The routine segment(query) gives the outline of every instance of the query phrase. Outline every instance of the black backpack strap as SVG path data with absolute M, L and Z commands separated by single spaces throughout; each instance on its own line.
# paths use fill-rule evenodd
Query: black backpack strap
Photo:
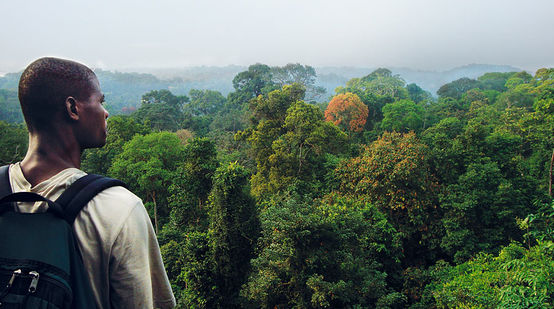
M 100 192 L 110 187 L 119 186 L 128 187 L 125 183 L 119 180 L 93 174 L 89 174 L 79 179 L 70 186 L 55 202 L 63 207 L 65 213 L 65 217 L 69 224 L 72 225 L 76 217 L 83 207 Z
M 16 192 L 4 197 L 0 200 L 0 204 L 18 202 L 39 202 L 37 201 L 46 202 L 49 206 L 48 211 L 52 212 L 61 217 L 64 218 L 67 216 L 64 213 L 62 208 L 56 203 L 38 194 L 31 192 Z M 1 209 L 4 210 L 6 209 Z
M 97 179 L 98 179 L 104 176 L 92 174 L 88 174 L 78 179 L 74 182 L 57 198 L 56 202 L 64 208 L 71 203 L 71 202 L 75 197 L 78 193 L 91 183 Z
M 1 167 L 0 168 L 0 198 L 1 198 L 8 195 L 12 193 L 11 187 L 9 179 L 9 165 L 5 165 Z
M 11 183 L 10 185 L 9 176 L 9 165 L 5 165 L 1 167 L 0 168 L 0 198 L 2 198 L 8 195 L 12 194 Z M 10 207 L 10 205 L 13 210 L 15 206 L 13 202 L 7 203 L 6 201 L 6 204 L 0 204 L 0 208 Z

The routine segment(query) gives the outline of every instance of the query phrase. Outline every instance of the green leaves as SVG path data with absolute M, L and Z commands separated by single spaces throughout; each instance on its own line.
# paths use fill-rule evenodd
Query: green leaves
M 316 106 L 300 101 L 304 94 L 304 89 L 299 83 L 288 86 L 284 86 L 282 90 L 277 90 L 251 101 L 250 107 L 253 112 L 255 121 L 250 129 L 237 134 L 236 138 L 247 140 L 251 147 L 251 153 L 257 165 L 257 172 L 252 177 L 252 194 L 260 199 L 265 196 L 273 194 L 283 190 L 297 181 L 307 184 L 316 184 L 323 179 L 326 171 L 321 168 L 324 163 L 324 154 L 333 151 L 340 151 L 346 140 L 346 135 L 333 125 L 324 122 L 321 110 Z
M 142 96 L 142 105 L 133 115 L 141 122 L 149 122 L 153 130 L 158 131 L 166 130 L 169 131 L 175 131 L 179 129 L 184 118 L 182 110 L 182 105 L 190 100 L 185 96 L 176 96 L 167 90 L 154 90 L 147 93 Z
M 392 299 L 393 292 L 387 279 L 394 271 L 400 256 L 399 240 L 395 231 L 380 212 L 370 204 L 332 194 L 323 200 L 308 200 L 291 191 L 263 202 L 261 215 L 262 235 L 259 244 L 259 256 L 252 261 L 253 272 L 241 293 L 257 307 L 266 308 L 283 307 L 322 308 L 365 307 L 375 307 L 377 303 Z M 403 304 L 403 299 L 398 297 L 391 305 Z
M 239 307 L 239 301 L 238 294 L 241 286 L 245 281 L 250 268 L 249 263 L 253 255 L 254 246 L 259 235 L 259 225 L 258 214 L 254 201 L 247 191 L 247 182 L 249 174 L 242 167 L 235 163 L 230 163 L 229 165 L 218 169 L 214 176 L 213 190 L 210 195 L 209 216 L 210 221 L 211 257 L 214 261 L 214 275 L 218 302 L 219 306 L 228 308 Z
M 384 117 L 382 121 L 381 126 L 384 130 L 400 132 L 419 131 L 423 129 L 423 120 L 424 110 L 422 106 L 418 105 L 411 101 L 407 100 L 401 100 L 385 105 L 382 109 L 383 115 Z
M 434 273 L 435 284 L 428 286 L 426 293 L 432 294 L 437 308 L 450 308 L 455 307 L 470 308 L 550 308 L 554 303 L 554 283 L 552 275 L 554 268 L 554 263 L 552 256 L 554 245 L 550 242 L 541 242 L 530 249 L 524 249 L 520 245 L 513 243 L 503 248 L 497 257 L 483 253 L 471 260 L 455 267 L 448 267 L 440 269 Z
M 27 130 L 25 126 L 21 124 L 18 125 L 14 124 L 10 124 L 0 120 L 0 166 L 11 163 L 15 163 L 22 160 L 27 150 L 28 138 L 28 134 Z
M 155 226 L 159 231 L 158 212 L 157 206 L 160 205 L 160 210 L 163 218 L 167 218 L 168 213 L 167 204 L 167 200 L 169 193 L 168 189 L 175 176 L 175 172 L 182 163 L 184 158 L 184 147 L 179 139 L 175 134 L 168 132 L 159 132 L 145 135 L 136 135 L 127 143 L 123 147 L 123 152 L 118 155 L 114 160 L 112 165 L 109 170 L 110 174 L 122 180 L 128 184 L 131 190 L 143 198 L 145 202 L 152 202 L 154 206 Z

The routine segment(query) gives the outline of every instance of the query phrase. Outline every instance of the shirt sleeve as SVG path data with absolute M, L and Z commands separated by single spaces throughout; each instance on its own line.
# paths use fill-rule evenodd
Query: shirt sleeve
M 110 302 L 112 308 L 173 308 L 176 304 L 164 266 L 156 236 L 151 222 L 141 202 L 130 212 L 129 216 L 123 225 L 112 247 L 110 258 Z

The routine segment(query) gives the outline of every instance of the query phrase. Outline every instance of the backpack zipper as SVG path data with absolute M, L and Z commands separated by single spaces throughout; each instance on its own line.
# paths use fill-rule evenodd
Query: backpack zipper
M 22 272 L 22 270 L 20 269 L 15 269 L 17 270 L 13 271 L 9 281 L 8 282 L 4 288 L 4 289 L 0 294 L 0 301 L 9 293 L 9 291 L 11 288 L 15 279 L 17 276 L 21 276 Z M 0 304 L 0 305 L 2 304 L 1 301 Z
M 14 282 L 17 277 L 27 278 L 31 278 L 27 292 L 31 294 L 36 292 L 39 281 L 44 281 L 56 286 L 61 289 L 65 291 L 68 295 L 72 295 L 72 291 L 71 288 L 56 279 L 51 277 L 46 273 L 39 274 L 37 271 L 32 270 L 27 272 L 20 269 L 16 269 L 15 271 L 11 272 L 11 276 L 8 282 L 0 294 L 0 300 L 7 295 Z
M 13 284 L 14 280 L 16 276 L 20 276 L 22 274 L 22 270 L 20 269 L 16 269 L 18 270 L 13 271 L 12 275 L 8 283 L 7 284 L 6 289 L 10 289 Z
M 36 292 L 36 290 L 38 283 L 40 275 L 38 272 L 34 271 L 30 271 L 29 274 L 30 276 L 31 274 L 32 278 L 28 291 L 28 292 L 32 294 L 32 293 Z

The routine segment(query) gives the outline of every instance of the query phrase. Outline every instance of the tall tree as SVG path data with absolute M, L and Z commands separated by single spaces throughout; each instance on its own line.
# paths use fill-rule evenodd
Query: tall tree
M 193 89 L 189 91 L 190 103 L 185 105 L 185 112 L 188 112 L 194 116 L 207 115 L 213 115 L 222 110 L 226 103 L 226 99 L 220 92 L 211 90 L 201 90 Z
M 208 195 L 212 188 L 212 178 L 218 165 L 216 148 L 213 142 L 206 138 L 196 138 L 191 140 L 188 144 L 184 146 L 183 153 L 182 163 L 175 171 L 175 177 L 169 187 L 169 206 L 171 209 L 171 221 L 180 231 L 197 230 L 203 231 L 208 226 L 205 222 L 207 211 L 206 205 L 208 201 Z
M 329 103 L 327 108 L 325 111 L 325 120 L 332 122 L 343 130 L 353 132 L 361 132 L 365 125 L 369 113 L 368 108 L 360 99 L 358 96 L 352 93 L 337 94 Z
M 336 93 L 345 93 L 350 92 L 359 96 L 363 103 L 368 106 L 368 118 L 366 122 L 366 129 L 370 130 L 376 128 L 376 124 L 380 122 L 383 118 L 382 109 L 386 104 L 391 103 L 397 100 L 408 98 L 408 92 L 405 87 L 405 81 L 398 76 L 393 74 L 389 69 L 379 68 L 368 75 L 361 78 L 354 78 L 348 81 L 345 87 L 338 87 L 335 89 Z
M 237 92 L 245 93 L 249 98 L 256 97 L 261 94 L 265 93 L 273 86 L 271 69 L 269 66 L 262 64 L 258 63 L 253 65 L 249 66 L 247 71 L 241 72 L 234 77 L 233 82 L 233 86 Z
M 238 133 L 236 137 L 248 141 L 251 147 L 252 154 L 257 166 L 257 171 L 252 177 L 252 193 L 259 198 L 267 194 L 275 193 L 298 181 L 306 185 L 315 184 L 322 180 L 324 170 L 322 166 L 325 160 L 325 154 L 331 152 L 340 152 L 346 138 L 345 134 L 332 124 L 324 121 L 322 111 L 316 106 L 300 101 L 304 93 L 304 88 L 297 83 L 272 92 L 266 97 L 261 96 L 251 102 L 251 109 L 253 113 L 253 124 L 251 128 Z
M 303 84 L 306 89 L 306 100 L 315 100 L 325 93 L 325 88 L 315 86 L 316 78 L 316 72 L 314 68 L 307 65 L 289 63 L 282 67 L 271 67 L 272 75 L 272 81 L 281 87 L 295 83 Z
M 263 203 L 261 216 L 262 234 L 259 243 L 259 254 L 252 262 L 252 271 L 248 281 L 243 287 L 242 294 L 257 308 L 390 308 L 400 308 L 405 300 L 390 287 L 401 256 L 399 240 L 394 229 L 376 208 L 359 200 L 330 196 L 325 200 L 313 200 L 293 192 L 282 193 Z
M 141 107 L 133 114 L 140 122 L 144 122 L 148 121 L 153 130 L 158 131 L 166 130 L 167 131 L 176 131 L 181 127 L 181 123 L 184 119 L 182 108 L 184 103 L 189 101 L 188 97 L 184 96 L 176 96 L 167 90 L 153 90 L 143 95 Z
M 441 229 L 437 222 L 440 217 L 436 210 L 437 203 L 438 185 L 430 170 L 427 159 L 428 148 L 419 141 L 413 132 L 405 134 L 385 132 L 379 139 L 365 148 L 360 156 L 342 162 L 336 170 L 340 183 L 339 191 L 344 194 L 349 194 L 372 203 L 381 211 L 387 215 L 388 219 L 401 234 L 404 242 L 403 246 L 406 253 L 406 261 L 408 265 L 418 265 L 425 264 L 427 259 L 433 259 L 440 247 L 436 240 L 436 234 L 441 234 Z
M 423 123 L 424 111 L 423 107 L 409 100 L 401 100 L 386 105 L 382 108 L 383 118 L 381 126 L 384 130 L 401 132 L 416 131 L 421 131 L 423 128 Z
M 460 99 L 463 94 L 470 89 L 478 88 L 482 85 L 479 81 L 465 77 L 451 82 L 440 87 L 437 93 L 440 97 L 450 97 L 454 99 Z
M 184 157 L 184 147 L 179 139 L 175 134 L 167 132 L 159 132 L 145 135 L 136 135 L 128 142 L 123 147 L 123 151 L 114 160 L 109 172 L 112 175 L 126 182 L 132 191 L 137 193 L 146 203 L 147 208 L 151 207 L 151 215 L 153 215 L 157 233 L 163 222 L 159 221 L 166 221 L 168 213 L 167 200 L 169 193 L 168 189 L 175 176 L 175 172 L 179 166 L 182 166 Z
M 242 285 L 245 281 L 250 267 L 250 260 L 253 256 L 255 243 L 258 237 L 260 225 L 257 211 L 254 201 L 248 192 L 247 183 L 249 173 L 236 163 L 231 163 L 227 166 L 219 168 L 214 175 L 214 185 L 210 197 L 209 215 L 210 221 L 210 237 L 212 249 L 212 257 L 214 261 L 214 280 L 218 301 L 217 307 L 224 308 L 240 308 L 239 292 Z

